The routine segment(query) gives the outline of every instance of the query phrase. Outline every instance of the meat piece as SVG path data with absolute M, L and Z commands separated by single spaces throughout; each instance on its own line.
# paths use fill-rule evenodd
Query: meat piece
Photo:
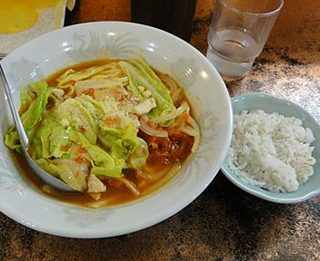
M 87 192 L 89 193 L 93 193 L 104 192 L 106 191 L 106 187 L 95 175 L 91 174 L 90 174 L 87 182 L 88 186 L 88 188 Z

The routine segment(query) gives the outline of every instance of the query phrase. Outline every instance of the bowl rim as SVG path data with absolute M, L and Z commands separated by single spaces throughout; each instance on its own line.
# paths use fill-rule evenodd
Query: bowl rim
M 262 190 L 260 191 L 258 186 L 252 185 L 238 177 L 234 174 L 229 172 L 226 167 L 227 163 L 229 162 L 225 159 L 221 167 L 221 170 L 226 177 L 236 186 L 250 194 L 271 202 L 283 204 L 290 204 L 302 202 L 315 196 L 320 194 L 320 187 L 305 194 L 300 196 L 295 196 L 288 198 L 275 197 L 282 194 L 279 192 L 264 191 Z M 251 93 L 242 94 L 231 98 L 232 108 L 233 114 L 234 112 L 233 106 L 235 102 L 240 99 L 258 99 L 256 98 L 264 99 L 283 104 L 288 104 L 303 112 L 303 114 L 307 116 L 315 125 L 320 131 L 320 125 L 314 117 L 306 110 L 301 106 L 294 102 L 286 99 L 269 94 L 261 92 L 249 92 Z M 276 196 L 269 195 L 265 193 L 271 193 Z M 318 172 L 314 169 L 314 175 Z M 291 193 L 286 193 L 287 196 Z
M 12 56 L 16 53 L 22 52 L 24 48 L 33 46 L 35 42 L 45 38 L 49 35 L 57 34 L 57 32 L 67 32 L 73 30 L 73 27 L 79 29 L 84 27 L 111 24 L 115 27 L 120 24 L 126 26 L 152 30 L 168 37 L 172 39 L 180 45 L 182 44 L 192 51 L 198 58 L 202 60 L 217 81 L 223 95 L 227 101 L 227 108 L 229 121 L 225 123 L 228 124 L 228 131 L 225 142 L 224 150 L 220 152 L 220 156 L 215 164 L 210 164 L 208 168 L 208 173 L 195 190 L 180 201 L 180 203 L 175 204 L 176 206 L 169 211 L 162 212 L 155 218 L 141 223 L 130 228 L 120 228 L 117 233 L 108 234 L 104 231 L 88 233 L 86 230 L 75 233 L 70 232 L 60 229 L 59 231 L 53 230 L 41 225 L 27 222 L 19 216 L 19 211 L 10 209 L 8 206 L 1 206 L 1 211 L 10 218 L 28 227 L 46 233 L 65 237 L 80 238 L 97 238 L 108 237 L 126 234 L 141 230 L 163 221 L 177 213 L 194 201 L 206 188 L 210 184 L 217 174 L 223 162 L 224 157 L 227 153 L 228 147 L 231 141 L 232 127 L 232 110 L 230 97 L 225 84 L 221 77 L 215 68 L 206 58 L 202 53 L 190 44 L 176 36 L 160 29 L 151 26 L 135 23 L 111 21 L 102 21 L 98 22 L 94 22 L 78 24 L 58 29 L 40 36 L 21 46 L 6 56 L 0 63 L 4 63 L 10 60 Z

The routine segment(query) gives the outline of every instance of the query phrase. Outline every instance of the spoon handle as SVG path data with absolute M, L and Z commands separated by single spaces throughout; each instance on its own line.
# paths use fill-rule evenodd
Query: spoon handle
M 1 64 L 0 65 L 0 74 L 3 84 L 5 92 L 9 105 L 15 124 L 19 136 L 20 138 L 21 144 L 26 150 L 28 147 L 28 139 L 23 127 L 20 117 L 17 110 L 14 105 L 12 96 L 8 81 L 7 80 Z

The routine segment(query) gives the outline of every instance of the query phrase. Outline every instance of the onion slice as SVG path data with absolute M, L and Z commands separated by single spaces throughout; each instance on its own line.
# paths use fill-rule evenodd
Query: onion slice
M 145 133 L 151 136 L 160 137 L 168 137 L 168 132 L 164 130 L 156 129 L 149 126 L 145 121 L 141 119 L 140 122 L 140 129 Z
M 198 146 L 199 146 L 200 140 L 200 129 L 198 125 L 192 117 L 188 117 L 188 122 L 191 126 L 194 131 L 195 131 L 196 135 L 194 135 L 194 142 L 193 146 L 191 150 L 193 151 L 191 152 L 195 152 Z
M 181 106 L 169 113 L 165 115 L 159 116 L 158 118 L 152 119 L 153 122 L 158 123 L 165 122 L 174 119 L 179 116 L 185 112 L 189 110 L 189 106 L 185 103 L 182 103 Z
M 125 178 L 122 178 L 120 179 L 123 183 L 131 192 L 137 196 L 140 195 L 140 191 L 137 189 L 135 184 L 131 181 Z

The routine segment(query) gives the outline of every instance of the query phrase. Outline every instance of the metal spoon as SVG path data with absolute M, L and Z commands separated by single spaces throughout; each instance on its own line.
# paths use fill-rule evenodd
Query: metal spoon
M 28 139 L 19 116 L 18 112 L 15 107 L 8 82 L 5 75 L 2 67 L 0 63 L 0 73 L 9 105 L 14 121 L 20 140 L 23 153 L 28 163 L 37 176 L 43 181 L 47 184 L 57 189 L 70 192 L 74 190 L 62 181 L 51 175 L 45 171 L 36 164 L 31 157 L 28 152 Z

